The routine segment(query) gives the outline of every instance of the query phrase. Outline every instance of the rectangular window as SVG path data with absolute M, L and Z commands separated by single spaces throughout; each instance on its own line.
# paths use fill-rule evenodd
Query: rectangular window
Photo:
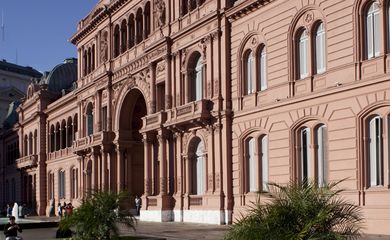
M 383 172 L 382 149 L 382 136 L 381 117 L 374 117 L 369 123 L 369 170 L 369 180 L 370 186 L 376 186 L 383 185 Z
M 157 85 L 157 100 L 156 105 L 157 109 L 156 110 L 158 111 L 165 110 L 165 84 L 163 83 Z
M 307 181 L 307 179 L 311 177 L 310 174 L 311 167 L 310 164 L 310 130 L 307 128 L 306 128 L 301 131 L 301 180 L 303 181 Z
M 102 129 L 103 131 L 107 131 L 107 106 L 104 106 L 102 109 Z
M 59 198 L 61 199 L 65 198 L 65 173 L 66 172 L 62 171 L 60 172 L 59 173 Z
M 256 139 L 252 138 L 248 141 L 247 146 L 248 165 L 248 169 L 249 177 L 248 175 L 249 181 L 249 190 L 250 192 L 254 192 L 257 191 L 256 180 L 256 171 L 255 152 L 255 140 Z
M 321 187 L 325 186 L 327 177 L 327 160 L 326 156 L 327 136 L 326 126 L 322 126 L 317 129 L 317 143 L 318 147 L 317 152 L 317 182 L 319 187 Z

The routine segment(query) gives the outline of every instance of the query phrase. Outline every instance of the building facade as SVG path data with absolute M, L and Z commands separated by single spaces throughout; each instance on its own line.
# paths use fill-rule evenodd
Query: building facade
M 267 182 L 283 183 L 312 179 L 320 185 L 346 178 L 340 186 L 347 189 L 343 196 L 361 206 L 365 217 L 366 233 L 390 234 L 384 226 L 390 223 L 389 160 L 390 89 L 389 78 L 390 58 L 389 3 L 385 1 L 347 0 L 267 1 L 244 0 L 150 1 L 108 0 L 99 2 L 87 17 L 81 20 L 75 33 L 70 40 L 78 49 L 77 83 L 73 90 L 59 97 L 50 98 L 50 90 L 31 86 L 26 100 L 19 108 L 19 144 L 23 150 L 28 146 L 29 133 L 37 133 L 37 152 L 23 151 L 16 166 L 27 169 L 26 177 L 33 179 L 38 214 L 48 214 L 52 205 L 64 201 L 76 204 L 93 189 L 117 191 L 127 190 L 131 193 L 130 206 L 135 195 L 142 196 L 141 220 L 195 222 L 221 224 L 230 223 L 256 199 L 258 191 L 267 192 Z M 38 161 L 31 161 L 33 154 Z
M 30 67 L 25 67 L 10 63 L 5 60 L 1 60 L 0 63 L 0 194 L 0 206 L 3 207 L 8 203 L 21 202 L 21 174 L 15 167 L 15 161 L 19 156 L 19 141 L 17 133 L 17 126 L 14 125 L 18 122 L 18 117 L 15 110 L 19 105 L 26 92 L 28 86 L 31 82 L 32 78 L 40 77 L 42 74 L 36 70 Z

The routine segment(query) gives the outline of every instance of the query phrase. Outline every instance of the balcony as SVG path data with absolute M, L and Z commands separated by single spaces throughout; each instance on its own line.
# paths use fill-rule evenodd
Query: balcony
M 60 149 L 60 150 L 48 153 L 48 160 L 51 160 L 60 158 L 67 157 L 73 154 L 73 147 L 67 147 L 69 148 Z
M 168 121 L 166 125 L 167 127 L 171 127 L 175 128 L 176 127 L 180 128 L 183 127 L 204 126 L 209 124 L 211 117 L 211 111 L 213 107 L 212 102 L 208 100 L 203 99 L 203 100 L 188 103 L 184 105 L 176 107 L 172 109 L 168 112 Z
M 106 144 L 110 144 L 113 140 L 114 138 L 114 134 L 115 133 L 111 132 L 102 131 L 102 132 L 93 133 L 93 134 L 83 138 L 79 139 L 74 142 L 73 152 L 77 153 L 78 152 L 83 151 L 89 148 Z
M 143 127 L 142 131 L 147 132 L 147 131 L 156 130 L 162 127 L 162 125 L 166 122 L 167 118 L 167 113 L 163 111 L 161 111 L 156 113 L 147 115 L 143 118 Z
M 21 169 L 32 168 L 37 166 L 37 163 L 38 159 L 37 155 L 30 155 L 28 156 L 27 156 L 20 158 L 16 160 L 16 168 Z

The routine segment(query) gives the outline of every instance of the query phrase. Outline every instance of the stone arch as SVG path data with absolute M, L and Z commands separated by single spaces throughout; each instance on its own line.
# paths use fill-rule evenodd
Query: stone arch
M 288 47 L 287 52 L 288 50 L 289 68 L 289 81 L 293 83 L 296 79 L 297 72 L 296 65 L 296 55 L 297 57 L 296 48 L 296 42 L 297 32 L 303 29 L 308 31 L 308 37 L 312 35 L 311 31 L 316 23 L 317 24 L 319 20 L 324 24 L 324 28 L 327 29 L 326 22 L 325 14 L 323 12 L 318 6 L 314 5 L 309 5 L 300 9 L 295 15 L 292 20 L 288 30 Z M 293 88 L 290 88 L 290 97 L 294 94 Z
M 121 89 L 115 101 L 117 104 L 114 105 L 115 109 L 114 111 L 115 113 L 113 119 L 114 127 L 114 131 L 118 131 L 119 129 L 119 124 L 120 112 L 126 97 L 131 90 L 138 90 L 142 95 L 145 101 L 147 110 L 147 113 L 150 113 L 150 108 L 151 110 L 150 104 L 151 104 L 149 84 L 145 81 L 141 80 L 138 78 L 131 77 L 124 85 Z

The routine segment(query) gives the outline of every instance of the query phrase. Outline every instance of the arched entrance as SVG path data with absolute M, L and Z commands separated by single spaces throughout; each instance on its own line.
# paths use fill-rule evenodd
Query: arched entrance
M 119 130 L 118 147 L 123 150 L 123 160 L 122 164 L 123 168 L 117 171 L 123 171 L 119 173 L 121 183 L 123 183 L 123 188 L 129 192 L 132 197 L 136 195 L 141 196 L 144 192 L 144 146 L 142 140 L 142 135 L 140 131 L 142 127 L 142 117 L 146 116 L 147 112 L 146 103 L 142 93 L 136 89 L 132 89 L 126 96 L 121 106 L 119 120 Z

